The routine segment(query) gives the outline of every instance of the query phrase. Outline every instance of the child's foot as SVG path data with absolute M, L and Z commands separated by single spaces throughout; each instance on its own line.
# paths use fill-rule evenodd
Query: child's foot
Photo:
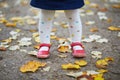
M 72 50 L 72 55 L 75 57 L 85 57 L 86 56 L 85 51 L 81 43 L 77 42 L 75 42 L 71 44 Z
M 48 58 L 50 54 L 49 53 L 50 48 L 50 44 L 42 43 L 44 44 L 40 44 L 40 47 L 38 52 L 37 55 L 38 58 Z

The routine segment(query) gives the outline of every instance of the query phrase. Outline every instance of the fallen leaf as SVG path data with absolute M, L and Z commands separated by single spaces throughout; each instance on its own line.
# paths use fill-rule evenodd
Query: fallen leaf
M 62 69 L 69 69 L 67 70 L 72 69 L 80 69 L 80 66 L 75 64 L 67 63 L 69 64 L 63 64 L 61 65 Z
M 89 21 L 85 23 L 87 26 L 94 24 L 95 24 L 95 21 Z
M 120 5 L 119 4 L 116 4 L 112 5 L 113 8 L 120 9 Z
M 58 46 L 58 51 L 61 52 L 65 53 L 66 52 L 70 52 L 69 47 L 70 46 Z
M 54 28 L 53 27 L 52 32 L 56 32 L 57 30 L 58 29 Z
M 28 19 L 27 22 L 27 24 L 32 25 L 34 25 L 38 23 L 36 21 L 32 19 Z
M 8 22 L 5 18 L 1 18 L 0 21 L 0 23 L 6 24 Z
M 85 38 L 80 41 L 84 42 L 93 42 L 94 40 L 89 38 Z
M 57 56 L 61 58 L 66 58 L 68 56 L 65 54 L 61 54 Z
M 49 66 L 42 69 L 47 72 L 51 70 L 49 69 L 52 67 Z
M 6 27 L 16 27 L 16 23 L 8 22 L 4 25 L 6 25 Z
M 6 48 L 2 46 L 0 46 L 0 51 L 6 51 Z
M 90 31 L 93 32 L 98 32 L 98 28 L 91 28 Z
M 32 47 L 36 48 L 34 49 L 39 49 L 39 45 L 38 44 Z
M 105 61 L 110 62 L 108 61 L 113 61 L 115 60 L 111 57 L 107 57 L 106 56 Z
M 22 17 L 13 17 L 9 19 L 14 22 L 18 22 L 22 20 Z
M 30 55 L 36 56 L 37 55 L 37 51 L 31 51 L 27 53 Z
M 7 44 L 12 42 L 12 39 L 10 38 L 6 39 L 1 41 L 4 42 L 8 43 Z
M 97 75 L 93 75 L 94 79 L 95 80 L 106 80 L 103 78 L 103 74 L 95 74 Z
M 27 72 L 34 72 L 38 70 L 38 68 L 46 66 L 46 63 L 41 62 L 37 61 L 30 61 L 24 64 L 24 65 L 20 67 L 20 71 L 24 73 Z
M 106 8 L 99 8 L 99 11 L 104 12 L 108 11 L 108 9 Z
M 19 42 L 19 46 L 30 46 L 32 44 L 31 39 L 33 38 L 24 37 L 22 38 L 17 42 Z
M 38 35 L 37 37 L 33 38 L 35 39 L 35 42 L 40 43 L 40 39 Z
M 120 27 L 111 26 L 107 28 L 110 30 L 113 31 L 120 31 Z
M 87 64 L 88 63 L 84 60 L 78 60 L 80 61 L 75 61 L 75 65 L 76 64 L 82 67 L 82 66 L 86 66 Z
M 101 36 L 94 34 L 92 35 L 90 35 L 89 38 L 93 40 L 97 40 L 101 38 Z
M 99 59 L 96 63 L 96 67 L 99 68 L 106 68 L 108 66 L 108 62 L 106 60 L 102 59 L 100 61 Z
M 120 33 L 119 31 L 117 36 L 120 37 Z
M 98 70 L 98 72 L 103 74 L 104 73 L 108 72 L 109 71 L 105 69 L 102 69 Z
M 94 78 L 90 75 L 82 75 L 78 77 L 77 76 L 77 80 L 94 80 Z
M 90 6 L 90 7 L 94 8 L 98 8 L 99 6 L 99 5 L 95 3 L 91 3 Z
M 103 39 L 99 39 L 95 41 L 97 42 L 102 43 L 108 43 L 108 39 L 104 38 Z
M 98 51 L 92 51 L 91 54 L 92 54 L 92 58 L 97 58 L 98 59 L 102 58 L 102 52 Z
M 13 50 L 19 50 L 21 48 L 17 45 L 13 45 L 15 46 L 11 46 L 10 45 L 9 50 L 15 51 Z

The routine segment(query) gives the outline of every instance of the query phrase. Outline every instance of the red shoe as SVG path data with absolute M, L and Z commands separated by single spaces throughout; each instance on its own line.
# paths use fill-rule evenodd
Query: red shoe
M 51 44 L 50 46 L 50 44 L 42 43 L 41 45 L 40 43 L 39 49 L 44 46 L 49 48 L 46 52 L 46 50 L 39 51 L 41 50 L 38 51 L 37 56 L 39 58 L 48 58 L 50 56 L 49 52 Z
M 86 56 L 85 51 L 83 45 L 79 42 L 74 42 L 71 44 L 72 50 L 72 55 L 75 57 L 85 57 Z M 81 46 L 83 48 L 79 50 L 74 50 L 73 46 L 74 47 L 75 46 Z

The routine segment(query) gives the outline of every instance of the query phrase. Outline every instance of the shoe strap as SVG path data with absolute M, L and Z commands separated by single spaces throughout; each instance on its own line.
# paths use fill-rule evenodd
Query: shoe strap
M 39 49 L 40 48 L 44 46 L 49 47 L 50 49 L 51 44 L 43 43 L 39 45 Z
M 78 45 L 82 47 L 83 48 L 85 47 L 79 42 L 72 42 L 71 46 L 73 49 L 74 46 L 78 46 Z

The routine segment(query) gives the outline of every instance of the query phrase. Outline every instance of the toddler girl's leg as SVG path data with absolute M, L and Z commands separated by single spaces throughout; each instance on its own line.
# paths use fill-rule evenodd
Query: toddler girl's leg
M 39 27 L 40 41 L 42 43 L 46 43 L 50 44 L 50 35 L 52 27 L 52 22 L 54 17 L 55 11 L 53 10 L 44 10 L 42 9 L 40 14 Z
M 79 14 L 80 14 L 79 11 L 79 9 L 74 9 L 76 10 L 66 10 L 65 13 L 69 23 L 70 28 L 69 26 L 70 31 L 69 29 L 72 40 L 72 44 L 71 44 L 73 52 L 72 55 L 75 57 L 84 57 L 85 56 L 85 52 L 81 43 L 82 33 L 82 25 Z
M 68 29 L 70 29 L 70 33 L 72 40 L 72 42 L 81 42 L 82 32 L 82 25 L 81 20 L 79 15 L 80 13 L 79 14 L 79 9 L 74 9 L 76 10 L 65 10 L 65 13 L 69 23 L 70 28 Z
M 39 27 L 40 41 L 41 45 L 40 43 L 40 48 L 37 54 L 37 57 L 40 58 L 45 58 L 49 57 L 50 42 L 50 35 L 52 27 L 52 22 L 54 17 L 55 11 L 51 10 L 41 10 L 40 16 Z

